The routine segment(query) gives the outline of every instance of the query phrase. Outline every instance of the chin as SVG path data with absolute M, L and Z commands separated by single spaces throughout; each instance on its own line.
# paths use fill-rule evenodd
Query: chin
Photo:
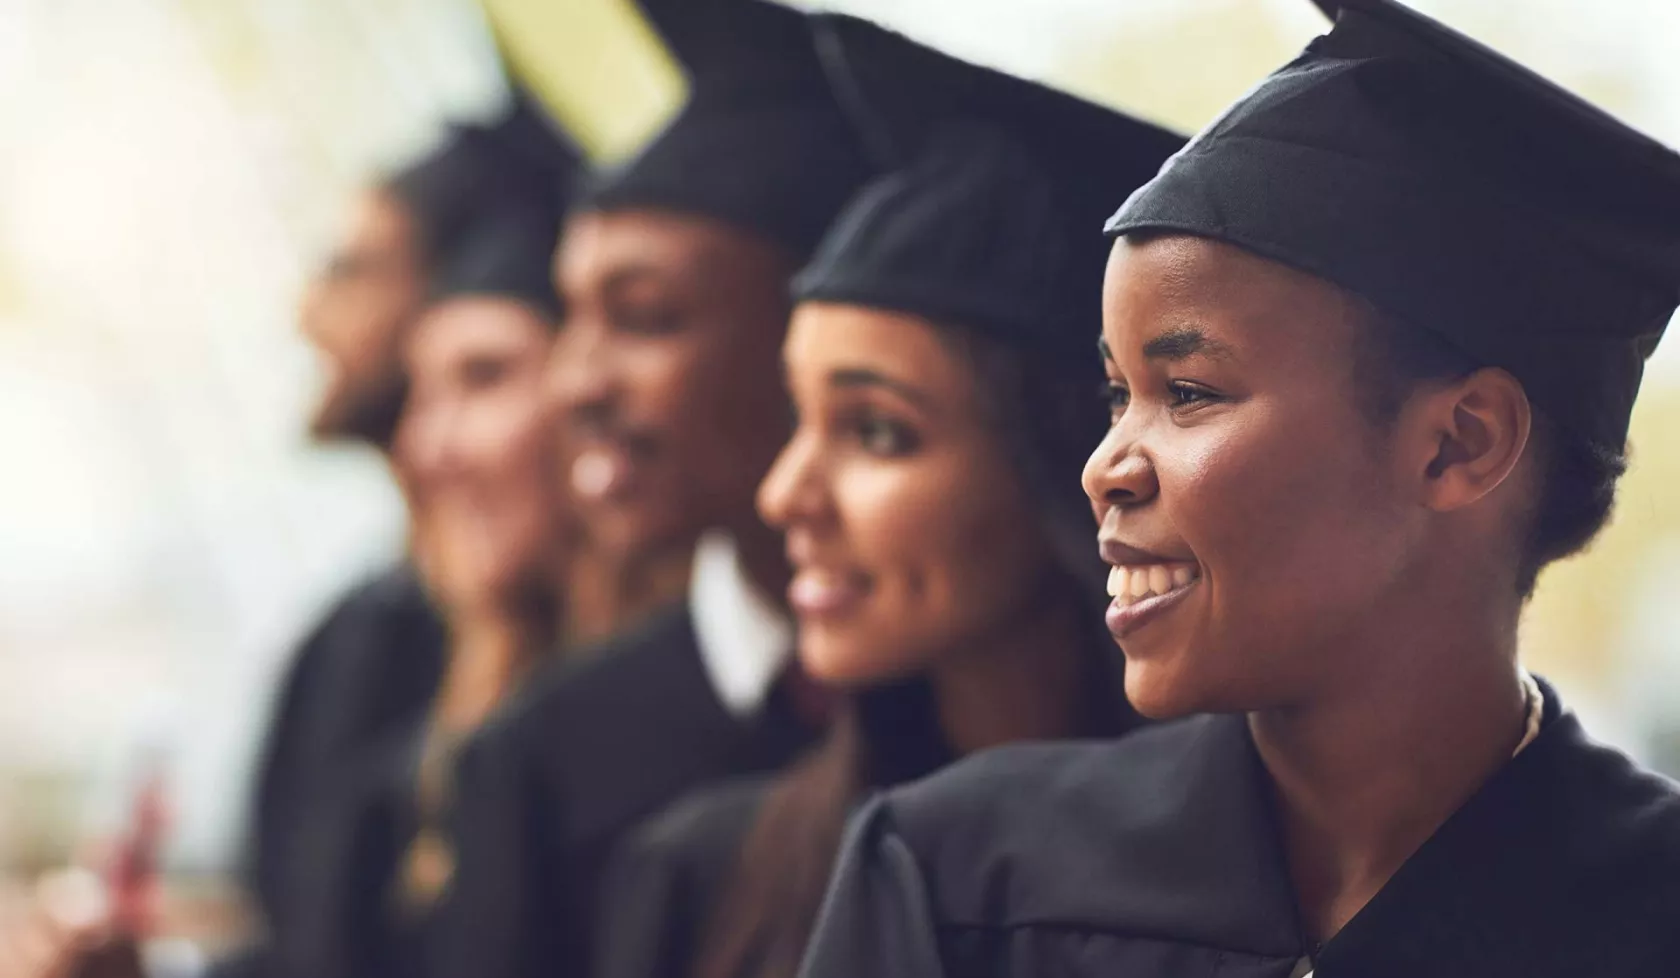
M 821 623 L 809 624 L 802 623 L 800 628 L 799 655 L 801 666 L 810 677 L 827 686 L 839 689 L 858 689 L 898 679 L 914 670 L 890 650 L 855 634 L 848 634 L 849 629 Z
M 1127 698 L 1138 713 L 1149 719 L 1165 721 L 1200 713 L 1225 712 L 1217 696 L 1195 677 L 1164 663 L 1128 659 L 1125 674 L 1125 687 Z

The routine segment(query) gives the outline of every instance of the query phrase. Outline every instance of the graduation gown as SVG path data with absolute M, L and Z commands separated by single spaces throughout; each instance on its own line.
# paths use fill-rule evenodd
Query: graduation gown
M 328 613 L 297 650 L 284 676 L 257 764 L 248 856 L 244 874 L 263 924 L 264 939 L 212 967 L 212 973 L 223 977 L 286 975 L 276 952 L 300 928 L 313 927 L 324 886 L 333 886 L 334 871 L 317 847 L 336 834 L 322 827 L 322 806 L 343 812 L 342 787 L 357 776 L 348 770 L 422 718 L 441 679 L 445 654 L 446 632 L 411 564 L 402 562 L 346 594 Z
M 802 972 L 803 978 L 1079 978 L 1290 978 L 1306 949 L 1261 765 L 1242 716 L 1206 716 L 1157 727 L 1110 744 L 1005 748 L 870 803 L 850 827 L 841 863 Z M 1617 752 L 1593 743 L 1549 687 L 1539 736 L 1465 803 L 1316 957 L 1315 978 L 1559 978 L 1588 975 L 1652 978 L 1680 973 L 1680 797 L 1673 783 L 1642 771 Z
M 760 778 L 704 788 L 644 825 L 626 839 L 616 854 L 604 888 L 595 978 L 691 978 L 709 924 L 739 865 L 741 850 L 776 780 Z M 873 752 L 867 764 L 876 787 L 915 781 L 949 764 L 957 757 L 939 726 L 936 696 L 925 677 L 868 690 L 854 700 L 866 747 Z M 1103 635 L 1099 655 L 1095 656 L 1080 731 L 1086 737 L 1109 737 L 1134 728 L 1140 721 L 1124 699 L 1111 643 Z
M 663 614 L 634 632 L 617 638 L 577 666 L 557 668 L 535 679 L 513 704 L 466 747 L 458 767 L 452 834 L 458 843 L 456 875 L 431 936 L 439 978 L 530 978 L 587 973 L 598 884 L 606 857 L 624 830 L 701 784 L 784 766 L 812 741 L 813 735 L 778 690 L 752 718 L 737 718 L 721 703 L 704 667 L 692 619 L 686 606 Z
M 775 782 L 770 778 L 751 778 L 703 789 L 643 824 L 623 842 L 612 861 L 602 888 L 600 928 L 592 974 L 595 978 L 689 978 L 711 916 L 739 864 L 740 852 Z

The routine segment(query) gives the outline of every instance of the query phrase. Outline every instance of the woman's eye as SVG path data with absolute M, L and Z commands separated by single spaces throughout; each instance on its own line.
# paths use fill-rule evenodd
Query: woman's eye
M 504 360 L 486 357 L 469 359 L 461 365 L 459 373 L 462 385 L 469 390 L 481 390 L 497 385 L 509 372 L 509 364 Z
M 1177 408 L 1186 408 L 1199 406 L 1217 399 L 1216 395 L 1211 391 L 1198 385 L 1180 382 L 1169 384 L 1172 407 Z
M 885 456 L 897 456 L 906 454 L 917 448 L 918 441 L 913 431 L 906 425 L 889 419 L 865 415 L 855 422 L 855 434 L 860 445 L 869 453 Z
M 1130 401 L 1130 390 L 1119 383 L 1108 382 L 1105 386 L 1103 394 L 1112 415 L 1116 418 L 1123 414 Z
M 610 318 L 615 329 L 625 332 L 648 335 L 658 335 L 676 332 L 680 326 L 680 317 L 671 311 L 660 309 L 622 309 L 614 312 Z

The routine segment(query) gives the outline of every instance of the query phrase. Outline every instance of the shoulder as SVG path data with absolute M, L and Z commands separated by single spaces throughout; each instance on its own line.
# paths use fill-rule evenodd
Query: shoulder
M 1536 805 L 1544 804 L 1549 825 L 1567 827 L 1571 836 L 1596 840 L 1590 860 L 1600 868 L 1613 862 L 1625 868 L 1632 879 L 1664 880 L 1667 893 L 1680 898 L 1680 788 L 1672 780 L 1643 769 L 1621 752 L 1592 740 L 1572 715 L 1566 715 L 1554 723 L 1545 737 L 1512 763 L 1519 766 L 1533 754 L 1532 768 L 1549 776 L 1521 781 L 1544 786 L 1544 798 L 1530 796 L 1527 800 Z
M 776 781 L 769 777 L 746 777 L 708 787 L 687 796 L 645 821 L 626 835 L 613 859 L 614 878 L 681 877 L 707 903 L 719 893 L 759 812 Z
M 1052 821 L 1060 828 L 1113 830 L 1117 824 L 1151 819 L 1172 800 L 1157 794 L 1115 790 L 1117 780 L 1162 787 L 1185 775 L 1190 762 L 1220 729 L 1218 722 L 1229 718 L 1200 717 L 1147 727 L 1115 740 L 1050 742 L 1010 745 L 972 755 L 925 779 L 887 793 L 883 807 L 914 847 L 934 852 L 973 836 L 1029 829 L 1038 831 Z
M 934 913 L 948 924 L 993 927 L 1047 925 L 1110 930 L 1124 921 L 1175 932 L 1185 928 L 1167 907 L 1240 901 L 1262 905 L 1278 881 L 1275 867 L 1257 865 L 1257 854 L 1269 850 L 1258 769 L 1241 717 L 1204 716 L 1148 727 L 1116 740 L 1011 746 L 977 755 L 923 781 L 885 795 L 876 813 L 878 827 L 897 836 L 922 875 Z M 1212 937 L 1248 931 L 1248 923 L 1227 926 L 1219 915 L 1208 915 L 1206 926 L 1185 931 Z M 1256 933 L 1269 933 L 1273 921 L 1260 921 Z
M 774 776 L 747 776 L 706 787 L 686 796 L 646 821 L 627 838 L 626 846 L 648 852 L 680 856 L 686 853 L 737 847 L 777 782 Z

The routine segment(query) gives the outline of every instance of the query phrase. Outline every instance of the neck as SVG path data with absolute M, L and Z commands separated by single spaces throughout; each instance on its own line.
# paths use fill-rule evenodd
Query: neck
M 682 599 L 687 590 L 692 562 L 692 546 L 666 548 L 655 552 L 625 555 L 583 544 L 572 554 L 565 576 L 567 595 L 563 633 L 568 647 L 592 644 L 618 633 L 626 627 Z
M 952 748 L 962 755 L 1014 741 L 1069 737 L 1079 732 L 1081 707 L 1086 700 L 1086 631 L 1080 627 L 1078 611 L 1070 601 L 1056 600 L 989 636 L 985 641 L 957 650 L 931 672 L 941 729 Z
M 1440 610 L 1473 610 L 1472 602 L 1446 597 L 1429 611 L 1384 617 L 1389 626 L 1339 645 L 1359 649 L 1360 678 L 1300 706 L 1250 713 L 1249 724 L 1258 752 L 1271 778 L 1303 924 L 1312 940 L 1327 941 L 1348 921 L 1467 799 L 1511 757 L 1523 733 L 1525 706 L 1516 660 L 1516 619 L 1477 621 L 1473 614 L 1443 615 Z
M 528 668 L 534 656 L 534 644 L 527 629 L 508 616 L 455 616 L 451 621 L 451 644 L 443 682 L 434 705 L 434 720 L 438 728 L 448 733 L 464 733 L 476 728 L 515 685 Z

